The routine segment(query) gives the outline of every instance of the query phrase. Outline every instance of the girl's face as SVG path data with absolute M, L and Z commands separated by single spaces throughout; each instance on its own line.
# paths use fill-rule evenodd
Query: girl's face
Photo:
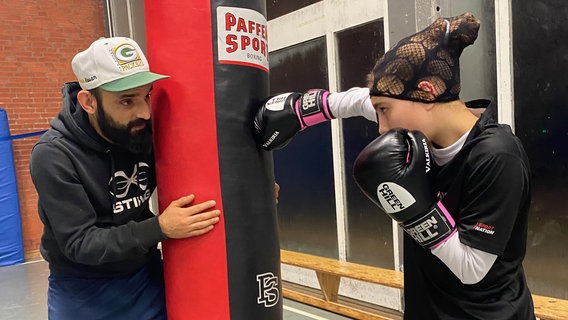
M 382 134 L 394 128 L 402 128 L 410 130 L 417 130 L 421 131 L 428 136 L 428 127 L 425 122 L 428 118 L 428 110 L 430 105 L 422 103 L 380 96 L 372 96 L 371 101 L 378 115 L 379 130 L 379 134 Z

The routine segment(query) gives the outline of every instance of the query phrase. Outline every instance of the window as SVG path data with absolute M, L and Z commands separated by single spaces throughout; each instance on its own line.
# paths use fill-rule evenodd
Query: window
M 352 176 L 353 164 L 358 154 L 364 147 L 378 136 L 378 125 L 361 117 L 342 119 L 344 146 L 345 189 L 347 202 L 348 249 L 347 260 L 354 262 L 392 269 L 394 265 L 393 235 L 391 218 L 385 214 L 362 193 L 356 184 Z M 354 86 L 366 87 L 366 77 L 372 68 L 376 59 L 384 54 L 384 27 L 383 18 L 341 31 L 336 34 L 337 42 L 337 50 L 339 90 L 346 90 Z
M 527 244 L 527 254 L 524 264 L 530 288 L 533 293 L 568 299 L 568 273 L 566 269 L 568 262 L 568 217 L 565 201 L 568 196 L 568 124 L 568 109 L 566 101 L 567 81 L 565 72 L 561 66 L 566 66 L 566 57 L 568 53 L 568 46 L 565 39 L 568 29 L 565 23 L 565 10 L 559 10 L 559 1 L 542 0 L 525 2 L 512 2 L 514 75 L 515 107 L 515 131 L 522 141 L 529 157 L 533 176 L 533 190 L 532 203 L 529 215 L 529 226 Z
M 333 182 L 332 152 L 330 130 L 330 123 L 328 122 L 313 127 L 297 135 L 285 148 L 274 152 L 275 179 L 281 188 L 278 208 L 278 216 L 280 229 L 281 247 L 285 249 L 315 254 L 334 258 L 338 258 L 337 236 L 335 220 L 335 202 Z M 328 88 L 326 44 L 324 36 L 270 53 L 270 87 L 273 94 L 291 91 L 303 91 L 313 88 Z

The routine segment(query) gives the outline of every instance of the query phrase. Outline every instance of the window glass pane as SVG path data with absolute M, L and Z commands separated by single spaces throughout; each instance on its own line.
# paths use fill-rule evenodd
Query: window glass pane
M 131 37 L 138 43 L 142 50 L 142 51 L 146 52 L 146 37 L 144 9 L 144 5 L 139 5 L 136 0 L 128 0 L 132 3 L 130 4 L 131 16 L 131 30 L 132 34 Z
M 305 252 L 333 258 L 338 258 L 338 253 L 333 178 L 331 132 L 330 123 L 326 122 L 309 128 L 297 134 L 285 148 L 274 151 L 275 178 L 281 187 L 278 208 L 281 244 L 283 249 Z M 270 85 L 272 94 L 291 91 L 304 91 L 311 88 L 328 88 L 326 44 L 324 37 L 313 40 L 270 53 Z
M 460 98 L 465 101 L 483 98 L 484 99 L 489 99 L 496 103 L 497 91 L 496 59 L 495 16 L 494 0 L 482 0 L 478 1 L 460 0 L 453 0 L 450 5 L 451 9 L 449 13 L 444 13 L 444 16 L 456 16 L 466 12 L 470 12 L 481 21 L 481 26 L 478 33 L 478 36 L 473 45 L 466 47 L 460 57 L 460 69 L 461 87 Z
M 289 13 L 320 1 L 322 0 L 266 0 L 267 15 L 267 19 L 270 20 Z
M 524 263 L 530 288 L 532 293 L 568 299 L 568 215 L 565 202 L 568 197 L 568 105 L 566 101 L 567 86 L 566 70 L 568 51 L 568 45 L 565 39 L 568 32 L 566 21 L 566 6 L 554 0 L 542 0 L 538 1 L 512 1 L 514 76 L 515 108 L 515 132 L 522 140 L 530 159 L 533 176 L 533 194 L 531 210 L 529 214 L 529 231 L 527 245 L 527 255 Z
M 130 37 L 136 41 L 144 52 L 146 52 L 146 36 L 144 10 L 144 1 L 130 0 L 126 1 L 122 0 L 110 0 L 108 3 L 110 10 L 104 12 L 106 14 L 110 14 L 110 29 L 112 32 L 112 36 L 117 36 Z
M 111 29 L 113 33 L 112 36 L 121 36 L 130 37 L 129 15 L 127 6 L 124 1 L 111 0 L 109 2 L 111 17 Z
M 378 136 L 377 124 L 360 117 L 342 120 L 343 127 L 344 143 L 345 170 L 346 176 L 345 182 L 346 188 L 348 224 L 348 260 L 354 262 L 377 266 L 392 269 L 394 265 L 391 218 L 379 210 L 359 189 L 354 181 L 352 173 L 354 160 L 362 149 L 369 143 Z M 382 19 L 336 33 L 338 60 L 339 90 L 342 91 L 354 86 L 365 87 L 367 75 L 371 70 L 377 57 L 384 54 L 384 29 L 383 20 Z

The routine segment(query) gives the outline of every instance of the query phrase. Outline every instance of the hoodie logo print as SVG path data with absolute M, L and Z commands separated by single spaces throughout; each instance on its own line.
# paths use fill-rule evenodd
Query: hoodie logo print
M 121 213 L 127 210 L 139 207 L 149 199 L 151 194 L 148 188 L 148 179 L 149 164 L 142 162 L 140 162 L 133 167 L 132 174 L 128 175 L 124 170 L 116 171 L 109 182 L 110 190 L 111 195 L 115 198 L 115 202 L 113 205 L 113 213 Z
M 143 191 L 147 190 L 148 178 L 148 171 L 143 169 L 150 167 L 145 162 L 139 162 L 134 168 L 132 175 L 128 176 L 124 171 L 118 171 L 114 173 L 114 182 L 116 185 L 116 194 L 113 193 L 111 187 L 111 194 L 117 198 L 121 199 L 127 196 L 130 190 L 131 186 L 137 186 Z M 111 177 L 110 186 L 113 182 L 113 179 Z

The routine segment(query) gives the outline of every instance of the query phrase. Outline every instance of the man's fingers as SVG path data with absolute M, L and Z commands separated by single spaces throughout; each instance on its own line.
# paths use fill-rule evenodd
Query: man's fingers
M 172 205 L 176 207 L 182 208 L 186 208 L 190 209 L 190 214 L 195 214 L 203 211 L 213 207 L 217 204 L 214 200 L 210 200 L 188 207 L 188 205 L 192 203 L 195 199 L 195 194 L 190 194 L 192 195 L 185 196 L 173 201 L 172 200 Z
M 212 217 L 205 219 L 196 221 L 191 225 L 193 229 L 202 229 L 215 224 L 219 222 L 220 218 L 217 216 L 212 216 Z
M 189 233 L 187 237 L 193 237 L 202 235 L 210 231 L 214 228 L 214 225 L 208 225 L 208 226 L 201 229 L 194 230 Z
M 182 197 L 178 199 L 173 201 L 172 204 L 178 207 L 183 207 L 191 203 L 192 203 L 195 198 L 195 196 L 194 194 L 190 194 L 190 195 Z
M 191 215 L 203 212 L 204 211 L 215 206 L 216 204 L 217 203 L 213 200 L 209 200 L 192 206 L 188 208 Z
M 212 230 L 213 229 L 215 224 L 219 222 L 219 217 L 216 216 L 211 218 L 193 223 L 192 223 L 191 227 L 191 231 L 189 232 L 188 236 L 196 236 L 204 234 Z M 198 215 L 201 216 L 202 214 Z
M 210 211 L 202 212 L 194 214 L 190 217 L 193 220 L 192 224 L 196 224 L 202 222 L 208 221 L 212 219 L 217 219 L 214 223 L 218 222 L 220 214 L 220 210 L 212 210 Z

